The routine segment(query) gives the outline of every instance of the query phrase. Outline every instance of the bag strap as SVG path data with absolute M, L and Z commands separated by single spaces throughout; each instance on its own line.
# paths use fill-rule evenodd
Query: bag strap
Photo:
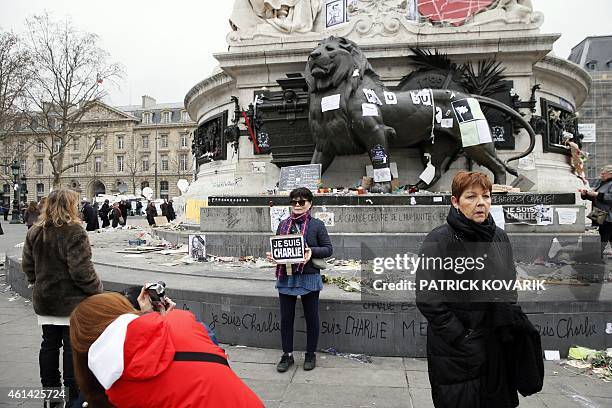
M 223 357 L 216 354 L 200 352 L 175 352 L 174 361 L 189 361 L 208 362 L 221 364 L 229 367 L 229 364 L 226 358 Z

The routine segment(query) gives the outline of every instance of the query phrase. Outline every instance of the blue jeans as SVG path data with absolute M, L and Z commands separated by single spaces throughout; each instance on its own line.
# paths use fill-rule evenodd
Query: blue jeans
M 42 387 L 61 387 L 61 377 L 59 369 L 59 354 L 60 348 L 63 348 L 63 374 L 64 386 L 68 387 L 69 395 L 67 395 L 70 401 L 74 400 L 79 393 L 74 376 L 72 360 L 72 352 L 70 343 L 69 326 L 42 325 L 42 341 L 39 356 L 39 364 L 41 381 Z

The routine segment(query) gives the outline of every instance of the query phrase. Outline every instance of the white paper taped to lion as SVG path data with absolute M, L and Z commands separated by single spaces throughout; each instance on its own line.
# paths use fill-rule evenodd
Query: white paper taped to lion
M 488 123 L 483 113 L 477 100 L 473 98 L 467 98 L 451 102 L 455 116 L 459 124 L 463 147 L 466 147 L 493 142 Z

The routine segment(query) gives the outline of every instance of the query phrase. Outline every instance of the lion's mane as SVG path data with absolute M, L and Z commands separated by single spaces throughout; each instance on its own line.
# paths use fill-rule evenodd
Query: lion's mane
M 380 84 L 380 80 L 360 48 L 354 42 L 344 38 L 331 36 L 321 41 L 320 46 L 331 44 L 337 45 L 339 49 L 346 51 L 337 53 L 333 59 L 334 69 L 329 75 L 323 78 L 317 78 L 312 75 L 312 59 L 308 60 L 305 70 L 304 75 L 310 94 L 310 112 L 309 123 L 316 150 L 340 155 L 347 154 L 359 154 L 364 152 L 363 144 L 356 140 L 352 140 L 353 134 L 350 130 L 350 120 L 347 106 L 347 102 L 360 87 L 364 76 L 368 76 Z M 341 94 L 339 109 L 322 113 L 321 108 L 321 101 L 323 96 L 331 94 Z M 338 140 L 345 136 L 348 140 Z M 355 71 L 360 74 L 354 76 Z

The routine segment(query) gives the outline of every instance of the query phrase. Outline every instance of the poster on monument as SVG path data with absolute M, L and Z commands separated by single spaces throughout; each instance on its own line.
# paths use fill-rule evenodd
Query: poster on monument
M 346 15 L 345 0 L 328 0 L 325 5 L 326 19 L 326 28 L 329 28 L 347 22 Z
M 191 257 L 193 259 L 200 262 L 204 262 L 207 261 L 206 248 L 206 239 L 205 235 L 199 234 L 190 234 L 188 244 L 188 250 Z
M 289 207 L 281 206 L 274 206 L 270 208 L 271 232 L 276 233 L 278 226 L 282 220 L 289 218 L 291 213 Z
M 553 222 L 553 208 L 549 206 L 536 205 L 534 206 L 503 206 L 505 224 L 515 224 L 538 225 L 551 225 Z

